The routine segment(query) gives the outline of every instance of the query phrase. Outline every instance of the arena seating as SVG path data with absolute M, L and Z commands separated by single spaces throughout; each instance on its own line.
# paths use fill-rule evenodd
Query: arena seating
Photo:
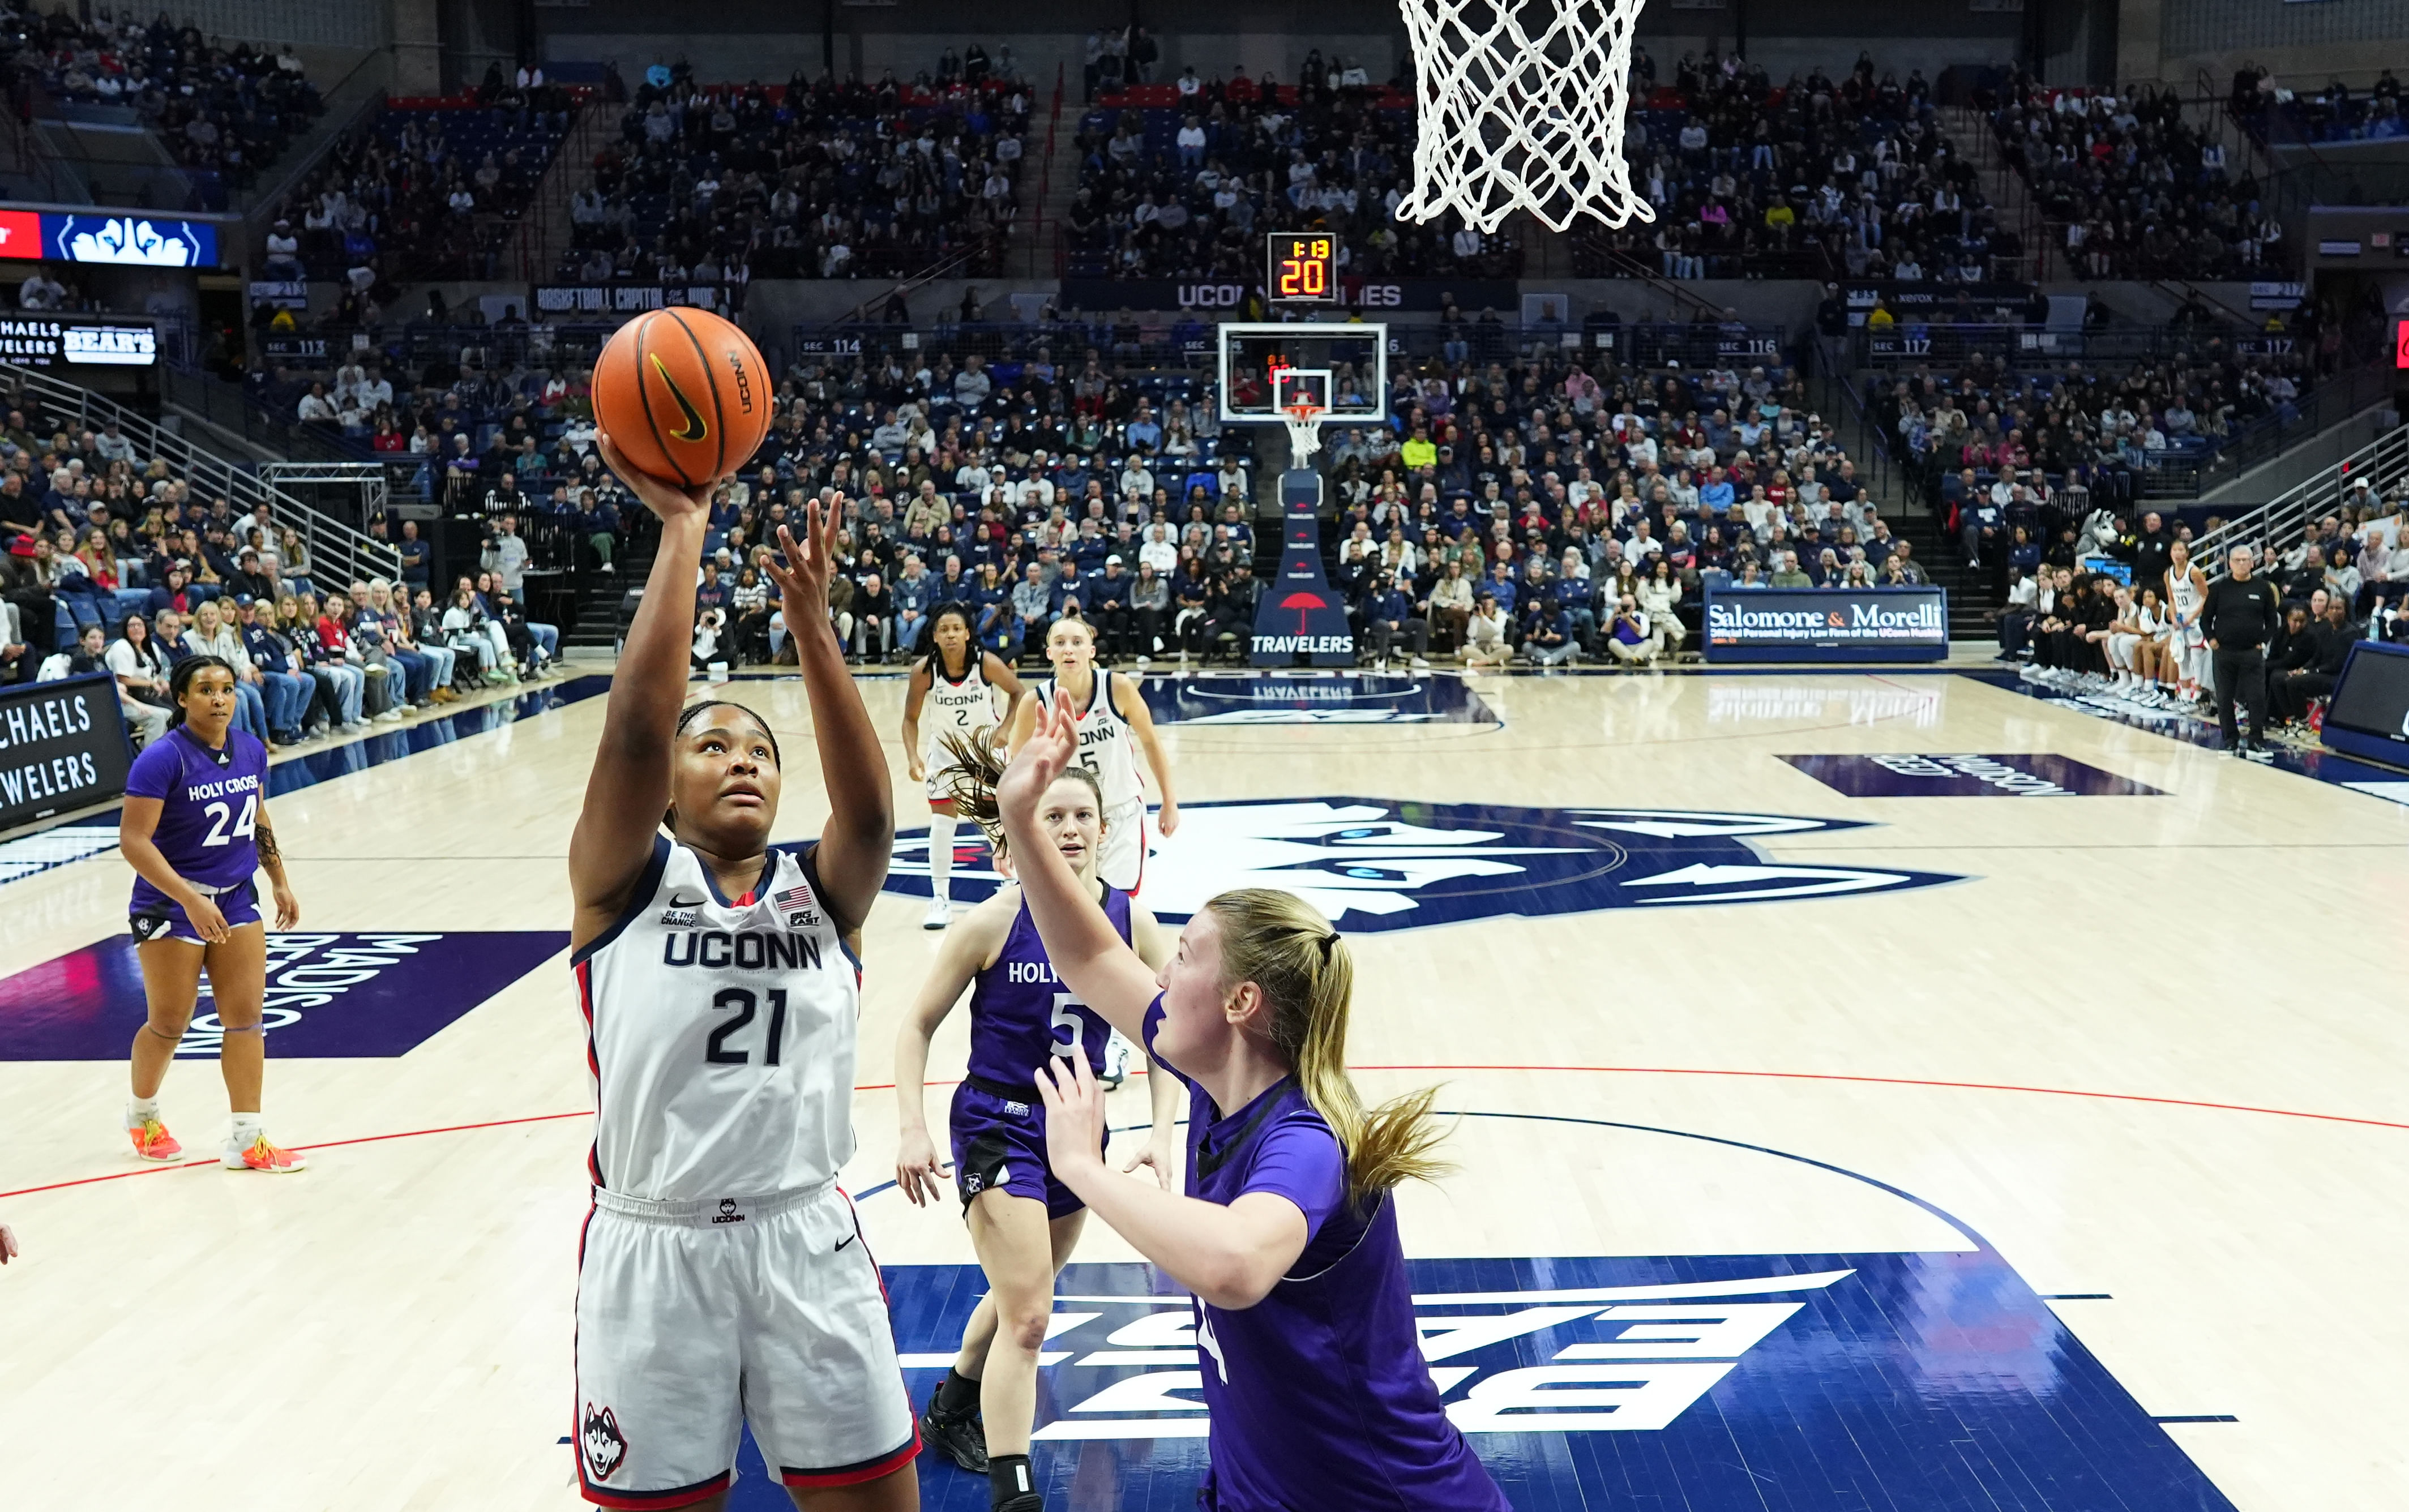
M 626 107 L 617 139 L 597 156 L 592 179 L 575 196 L 573 243 L 556 271 L 563 280 L 694 279 L 707 266 L 724 278 L 900 276 L 967 251 L 966 274 L 989 277 L 999 267 L 1005 234 L 1019 211 L 1031 89 L 1026 81 L 983 71 L 973 80 L 956 65 L 952 72 L 899 82 L 890 73 L 874 84 L 795 75 L 785 86 L 696 87 L 688 79 L 641 86 Z
M 2243 164 L 2229 162 L 2214 136 L 2188 118 L 2182 92 L 2143 86 L 2115 96 L 2051 88 L 2019 70 L 1992 119 L 2008 161 L 2024 178 L 2075 275 L 2086 279 L 2262 279 L 2286 270 L 2281 225 Z
M 2156 355 L 2125 363 L 2006 363 L 1979 352 L 1953 370 L 1867 379 L 1867 402 L 1915 487 L 1942 516 L 1945 539 L 1961 542 L 1961 523 L 1980 519 L 1992 531 L 1988 547 L 1969 547 L 1962 554 L 1996 578 L 2013 567 L 2073 556 L 2075 538 L 2097 510 L 2132 516 L 2155 499 L 2189 499 L 2198 489 L 2182 486 L 2206 460 L 2294 409 L 2318 377 L 2313 339 L 2270 340 L 2237 332 L 2205 330 L 2154 343 Z M 1994 483 L 2007 483 L 2006 496 L 1994 497 Z
M 2253 67 L 2238 71 L 2229 104 L 2234 115 L 2262 145 L 2275 138 L 2316 143 L 2392 140 L 2409 135 L 2401 112 L 2402 85 L 2387 66 L 2369 91 L 2358 94 L 2337 78 L 2314 94 L 2304 96 L 2274 85 L 2271 75 Z
M 175 26 L 164 10 L 146 27 L 126 9 L 117 20 L 78 21 L 63 7 L 48 15 L 13 6 L 0 23 L 0 50 L 17 69 L 33 70 L 54 99 L 77 107 L 123 107 L 157 137 L 193 179 L 204 209 L 224 209 L 227 192 L 251 187 L 260 173 L 323 108 L 317 89 L 289 49 L 279 51 L 247 42 L 220 43 L 192 25 Z
M 1837 83 L 1818 68 L 1777 87 L 1763 68 L 1734 56 L 1683 56 L 1671 84 L 1656 83 L 1654 66 L 1643 51 L 1635 57 L 1634 181 L 1658 211 L 1656 222 L 1576 236 L 1576 265 L 1582 277 L 1613 276 L 1637 263 L 1666 278 L 1853 276 L 1976 281 L 1991 278 L 1993 258 L 2012 259 L 2023 250 L 2012 235 L 1997 228 L 1973 167 L 1938 126 L 1927 82 L 1915 71 L 1903 82 L 1865 56 Z
M 1134 85 L 1103 94 L 1079 122 L 1078 194 L 1061 235 L 1060 267 L 1065 276 L 1146 278 L 1252 276 L 1262 245 L 1252 231 L 1328 228 L 1341 236 L 1347 273 L 1504 279 L 1520 275 L 1523 252 L 1509 234 L 1482 235 L 1451 219 L 1428 225 L 1397 223 L 1392 212 L 1409 186 L 1415 136 L 1410 96 L 1395 83 L 1375 88 L 1360 71 L 1325 65 L 1317 51 L 1305 60 L 1303 83 L 1284 84 L 1238 70 L 1230 78 Z
M 372 287 L 433 279 L 489 279 L 500 276 L 499 255 L 572 122 L 575 100 L 570 91 L 509 89 L 433 99 L 391 100 L 370 123 L 341 140 L 281 209 L 286 230 L 299 240 L 297 259 L 308 278 L 350 282 L 354 302 Z

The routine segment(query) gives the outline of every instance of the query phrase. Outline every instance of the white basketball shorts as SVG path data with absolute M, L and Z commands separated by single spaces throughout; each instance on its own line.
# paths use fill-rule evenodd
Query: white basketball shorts
M 1106 825 L 1101 846 L 1097 874 L 1105 884 L 1135 896 L 1140 891 L 1147 852 L 1145 827 L 1147 808 L 1141 800 L 1106 812 Z
M 610 1508 L 664 1509 L 701 1501 L 732 1484 L 742 1423 L 748 1422 L 771 1469 L 790 1487 L 835 1487 L 874 1480 L 909 1464 L 920 1444 L 902 1379 L 882 1283 L 848 1200 L 832 1184 L 769 1198 L 655 1203 L 598 1190 L 581 1245 L 573 1439 L 584 1496 Z

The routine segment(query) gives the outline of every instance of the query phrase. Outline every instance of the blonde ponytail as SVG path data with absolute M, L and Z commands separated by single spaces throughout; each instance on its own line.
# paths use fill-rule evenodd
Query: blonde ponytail
M 1270 1038 L 1292 1069 L 1305 1098 L 1329 1124 L 1347 1159 L 1350 1200 L 1359 1204 L 1407 1179 L 1433 1180 L 1452 1168 L 1432 1153 L 1445 1133 L 1431 1121 L 1435 1087 L 1406 1094 L 1366 1112 L 1346 1069 L 1346 1042 L 1352 990 L 1352 959 L 1342 938 L 1322 916 L 1292 893 L 1267 887 L 1223 892 L 1206 905 L 1222 924 L 1222 971 L 1225 986 L 1253 981 L 1271 1005 Z

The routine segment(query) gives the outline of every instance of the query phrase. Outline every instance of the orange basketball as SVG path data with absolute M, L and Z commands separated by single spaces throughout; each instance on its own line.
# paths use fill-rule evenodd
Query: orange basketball
M 718 479 L 748 461 L 771 428 L 772 398 L 766 365 L 755 345 L 738 326 L 714 313 L 696 308 L 671 307 L 643 314 L 621 326 L 605 346 L 594 368 L 592 394 L 597 422 L 629 465 L 649 475 L 687 487 Z

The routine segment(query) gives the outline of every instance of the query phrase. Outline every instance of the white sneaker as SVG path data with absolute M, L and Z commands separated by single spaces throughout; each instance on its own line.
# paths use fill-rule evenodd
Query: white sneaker
M 951 917 L 949 901 L 944 900 L 934 900 L 924 916 L 922 929 L 930 930 L 941 930 L 949 927 Z
M 400 721 L 405 717 L 402 712 L 397 706 L 387 710 L 374 717 L 376 722 L 388 723 Z
M 1141 654 L 1135 657 L 1135 666 L 1142 669 L 1151 665 L 1152 657 L 1147 655 Z
M 1111 1032 L 1105 1052 L 1104 1072 L 1098 1078 L 1099 1083 L 1108 1090 L 1118 1088 L 1127 1078 L 1133 1055 L 1133 1045 L 1116 1030 Z
M 1416 670 L 1426 670 L 1432 665 L 1425 656 L 1416 655 L 1410 658 L 1410 666 Z

